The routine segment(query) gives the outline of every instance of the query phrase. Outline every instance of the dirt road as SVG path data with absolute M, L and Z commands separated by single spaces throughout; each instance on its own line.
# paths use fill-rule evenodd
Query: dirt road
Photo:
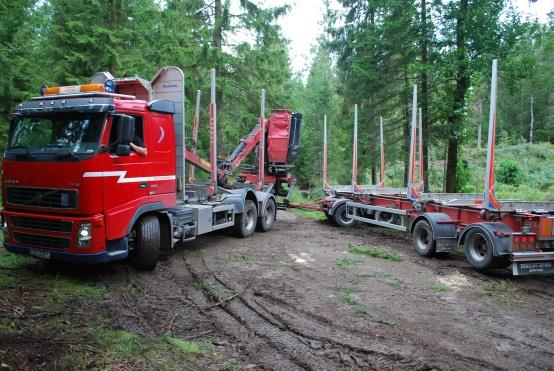
M 552 340 L 554 325 L 554 276 L 513 278 L 505 272 L 485 275 L 473 271 L 461 255 L 439 260 L 421 258 L 413 250 L 410 241 L 401 235 L 364 226 L 349 230 L 337 228 L 326 222 L 307 219 L 290 212 L 281 212 L 272 232 L 255 234 L 252 238 L 242 239 L 221 235 L 203 237 L 180 249 L 151 273 L 135 272 L 123 264 L 84 269 L 85 274 L 100 278 L 114 300 L 100 310 L 109 313 L 112 326 L 146 337 L 155 337 L 168 331 L 176 336 L 210 342 L 218 355 L 236 361 L 234 368 L 292 370 L 377 369 L 554 369 L 554 344 Z M 214 369 L 231 368 L 217 359 L 208 359 L 202 367 Z

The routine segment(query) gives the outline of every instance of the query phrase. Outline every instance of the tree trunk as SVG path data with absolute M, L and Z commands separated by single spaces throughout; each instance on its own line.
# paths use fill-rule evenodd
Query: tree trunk
M 428 62 L 428 42 L 427 15 L 426 0 L 421 0 L 421 29 L 420 46 L 422 66 L 421 75 L 421 99 L 422 119 L 423 153 L 423 164 L 419 166 L 423 166 L 424 180 L 424 188 L 427 192 L 429 189 L 429 158 L 428 154 L 429 132 L 429 124 L 428 119 L 429 107 L 428 76 L 427 72 Z
M 466 57 L 466 52 L 465 39 L 466 35 L 465 28 L 465 19 L 467 15 L 468 0 L 460 0 L 456 23 L 456 87 L 454 92 L 452 112 L 448 119 L 449 125 L 451 129 L 448 145 L 448 164 L 446 178 L 446 192 L 453 193 L 457 191 L 456 183 L 458 152 L 458 143 L 459 133 L 463 117 L 463 112 L 465 101 L 465 96 L 469 85 L 469 81 Z

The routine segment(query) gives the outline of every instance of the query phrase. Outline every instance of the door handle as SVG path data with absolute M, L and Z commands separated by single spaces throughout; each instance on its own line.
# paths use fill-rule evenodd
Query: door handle
M 141 182 L 139 185 L 140 188 L 146 188 L 148 187 L 148 183 L 146 182 Z

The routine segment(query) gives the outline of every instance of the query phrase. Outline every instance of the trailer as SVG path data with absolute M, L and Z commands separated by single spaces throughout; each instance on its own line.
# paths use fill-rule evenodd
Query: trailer
M 21 103 L 12 115 L 8 146 L 5 152 L 3 166 L 1 223 L 4 230 L 4 247 L 11 252 L 46 259 L 84 263 L 99 263 L 128 258 L 137 269 L 154 269 L 160 255 L 167 254 L 177 243 L 193 240 L 196 236 L 227 228 L 240 237 L 250 237 L 257 228 L 268 232 L 275 221 L 274 206 L 274 195 L 259 189 L 225 189 L 218 186 L 216 94 L 215 69 L 211 73 L 210 136 L 210 181 L 186 184 L 185 163 L 184 96 L 184 73 L 177 67 L 164 67 L 150 81 L 137 77 L 116 79 L 108 72 L 95 73 L 90 84 L 70 86 L 42 87 L 40 96 Z
M 332 187 L 327 182 L 327 161 L 326 128 L 324 135 L 324 160 L 323 185 L 328 195 L 320 201 L 320 208 L 328 218 L 341 227 L 353 227 L 356 223 L 361 222 L 411 234 L 414 248 L 418 254 L 425 257 L 456 252 L 458 246 L 463 245 L 466 258 L 473 268 L 480 271 L 511 266 L 513 275 L 528 275 L 554 272 L 554 202 L 501 201 L 496 199 L 494 169 L 496 114 L 496 102 L 497 60 L 493 60 L 492 70 L 488 144 L 484 193 L 477 194 L 425 193 L 421 183 L 416 182 L 416 145 L 417 86 L 414 90 L 407 188 L 401 189 L 386 188 L 383 184 L 363 189 L 356 186 L 354 175 L 350 190 L 347 186 Z M 381 183 L 384 179 L 384 152 L 381 138 Z M 356 143 L 354 143 L 353 174 L 357 165 Z M 420 182 L 423 178 L 421 166 L 421 128 L 419 141 L 420 163 Z

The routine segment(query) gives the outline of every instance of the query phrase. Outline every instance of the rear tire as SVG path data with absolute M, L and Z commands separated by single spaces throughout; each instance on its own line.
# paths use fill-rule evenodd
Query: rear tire
M 338 207 L 333 214 L 334 220 L 337 225 L 341 227 L 348 228 L 354 227 L 357 223 L 357 220 L 351 219 L 353 218 L 348 217 L 347 212 L 347 208 L 346 203 L 344 203 Z
M 477 270 L 483 270 L 500 268 L 504 268 L 510 264 L 509 255 L 498 256 L 494 256 L 494 243 L 485 232 L 477 228 L 472 228 L 467 233 L 464 243 L 466 257 L 470 264 Z
M 275 201 L 273 198 L 269 198 L 266 203 L 263 211 L 263 215 L 258 219 L 257 224 L 257 229 L 262 232 L 266 232 L 272 229 L 272 227 L 276 221 L 276 217 L 277 209 Z
M 256 204 L 251 200 L 246 200 L 243 213 L 235 215 L 235 223 L 233 227 L 233 234 L 238 237 L 245 238 L 251 236 L 254 232 L 256 228 L 257 220 L 257 211 Z
M 130 241 L 130 262 L 133 267 L 139 270 L 152 270 L 156 267 L 160 253 L 160 223 L 158 218 L 154 215 L 148 215 L 141 217 L 133 229 L 132 241 Z
M 412 235 L 413 244 L 415 249 L 418 254 L 425 257 L 429 257 L 433 256 L 436 252 L 436 241 L 433 234 L 432 228 L 427 220 L 421 220 L 416 223 Z

